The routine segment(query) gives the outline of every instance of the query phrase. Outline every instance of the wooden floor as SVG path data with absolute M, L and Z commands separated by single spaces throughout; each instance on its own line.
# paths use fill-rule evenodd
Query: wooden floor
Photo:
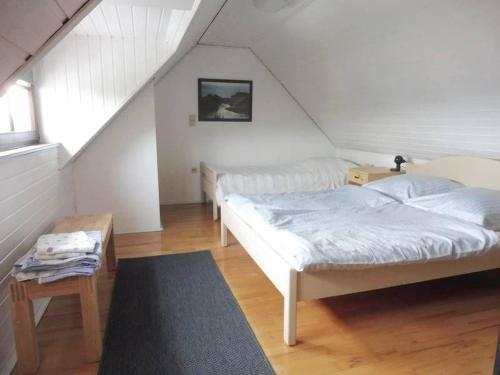
M 116 249 L 118 257 L 138 257 L 210 249 L 227 281 L 243 310 L 277 374 L 491 374 L 500 323 L 500 272 L 490 272 L 334 298 L 318 301 L 298 303 L 298 345 L 291 348 L 284 345 L 282 338 L 282 298 L 241 247 L 230 237 L 230 247 L 222 249 L 219 244 L 219 223 L 212 223 L 210 205 L 162 206 L 163 232 L 123 235 L 116 236 Z M 78 297 L 55 297 L 38 327 L 41 355 L 40 374 L 96 374 L 98 364 L 86 364 L 84 360 L 82 329 Z M 113 279 L 113 274 L 100 273 L 100 303 L 103 326 L 106 319 Z

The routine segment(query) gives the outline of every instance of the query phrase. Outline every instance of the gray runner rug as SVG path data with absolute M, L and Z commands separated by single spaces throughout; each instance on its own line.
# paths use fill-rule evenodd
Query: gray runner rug
M 198 252 L 152 257 L 120 260 L 116 276 L 99 373 L 103 375 L 154 374 L 275 374 L 209 251 Z

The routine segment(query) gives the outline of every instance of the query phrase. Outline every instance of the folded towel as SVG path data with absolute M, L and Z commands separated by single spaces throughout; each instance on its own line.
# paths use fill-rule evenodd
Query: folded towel
M 76 257 L 88 254 L 86 251 L 86 253 L 78 252 L 66 252 L 47 254 L 43 253 L 39 253 L 35 247 L 33 254 L 33 258 L 37 260 L 43 261 L 54 260 L 58 260 L 58 259 L 62 260 Z
M 35 257 L 40 256 L 55 256 L 66 253 L 71 253 L 72 257 L 76 253 L 89 253 L 93 252 L 96 244 L 96 241 L 88 236 L 85 232 L 81 231 L 77 232 L 53 234 L 48 234 L 40 236 L 35 246 L 36 250 Z
M 12 272 L 12 274 L 18 281 L 37 280 L 39 284 L 51 282 L 65 278 L 75 276 L 91 276 L 100 268 L 102 251 L 101 231 L 92 231 L 85 234 L 96 243 L 91 252 L 83 253 L 79 252 L 73 253 L 64 253 L 42 256 L 48 259 L 36 259 L 34 255 L 38 252 L 35 245 L 29 252 L 15 262 Z M 68 254 L 73 254 L 73 257 L 68 257 Z

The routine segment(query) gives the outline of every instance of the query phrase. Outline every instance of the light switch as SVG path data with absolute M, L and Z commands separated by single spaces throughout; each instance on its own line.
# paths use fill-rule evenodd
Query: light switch
M 189 117 L 189 126 L 196 126 L 196 115 L 194 114 L 190 114 Z

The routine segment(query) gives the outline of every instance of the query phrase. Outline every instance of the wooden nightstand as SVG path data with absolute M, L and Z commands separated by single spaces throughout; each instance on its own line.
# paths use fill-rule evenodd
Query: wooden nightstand
M 348 179 L 348 183 L 355 185 L 360 185 L 387 177 L 396 176 L 405 172 L 396 172 L 390 171 L 390 168 L 386 167 L 367 167 L 357 167 L 349 169 Z

